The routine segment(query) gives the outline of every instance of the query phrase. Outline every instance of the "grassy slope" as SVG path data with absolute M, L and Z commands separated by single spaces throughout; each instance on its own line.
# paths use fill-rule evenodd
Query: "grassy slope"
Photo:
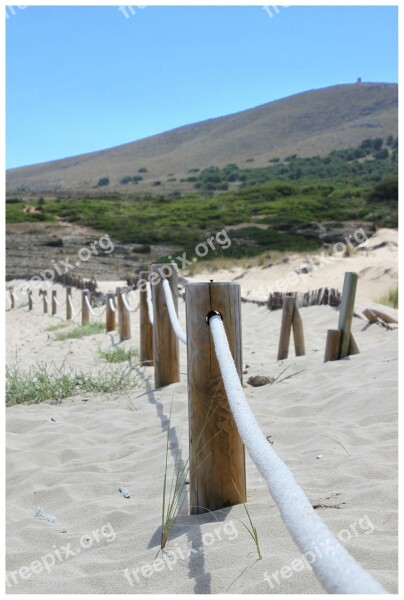
M 254 160 L 253 166 L 263 167 L 274 157 L 282 158 L 296 153 L 300 156 L 324 155 L 334 149 L 358 145 L 364 138 L 397 135 L 397 84 L 362 84 L 358 85 L 342 85 L 306 92 L 235 114 L 186 126 L 149 138 L 107 150 L 39 165 L 10 170 L 7 174 L 7 193 L 20 188 L 39 192 L 53 189 L 70 193 L 80 191 L 86 194 L 105 193 L 105 188 L 94 188 L 101 177 L 107 177 L 111 180 L 107 190 L 128 193 L 149 191 L 165 193 L 176 190 L 189 191 L 193 187 L 180 180 L 187 178 L 189 171 L 195 168 L 201 169 L 214 165 L 222 167 L 228 163 L 236 163 L 241 168 L 249 165 L 248 161 Z M 138 175 L 144 179 L 139 184 L 120 185 L 121 178 Z M 144 167 L 148 172 L 138 173 Z M 157 180 L 162 184 L 155 186 Z

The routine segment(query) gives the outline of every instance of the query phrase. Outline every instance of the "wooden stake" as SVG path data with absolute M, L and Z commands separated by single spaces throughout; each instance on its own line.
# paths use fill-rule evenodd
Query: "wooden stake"
M 11 304 L 11 308 L 12 310 L 15 306 L 15 301 L 13 291 L 13 289 L 10 289 L 9 291 Z
M 72 296 L 72 289 L 69 285 L 69 287 L 66 287 L 66 320 L 71 320 L 72 318 L 72 313 L 71 306 L 69 301 L 69 297 L 71 300 Z
M 300 313 L 296 305 L 295 304 L 294 308 L 292 320 L 293 332 L 295 352 L 296 356 L 303 356 L 306 354 L 305 347 L 304 336 L 303 325 Z
M 324 362 L 335 361 L 339 359 L 340 348 L 341 338 L 341 332 L 338 328 L 338 330 L 328 330 L 327 333 L 325 352 L 324 358 Z
M 47 294 L 47 290 L 41 290 L 43 297 L 43 313 L 48 313 L 48 305 Z
M 110 332 L 115 330 L 116 322 L 116 314 L 111 308 L 110 302 L 114 303 L 116 307 L 115 297 L 115 293 L 107 293 L 106 296 L 106 332 Z
M 290 338 L 292 323 L 295 301 L 295 297 L 287 295 L 283 297 L 283 307 L 282 318 L 277 360 L 282 360 L 288 357 Z
M 86 301 L 86 297 L 88 300 L 89 296 L 89 291 L 87 290 L 83 290 L 81 294 L 82 296 L 82 325 L 89 323 L 90 319 L 90 314 L 88 305 Z
M 28 306 L 30 312 L 33 308 L 32 289 L 31 291 L 29 288 L 28 293 Z
M 143 271 L 139 273 L 139 293 L 140 311 L 139 315 L 140 323 L 140 362 L 144 365 L 153 365 L 153 327 L 150 322 L 147 301 L 147 291 L 144 282 L 148 281 L 150 275 L 150 271 Z
M 339 317 L 338 329 L 342 332 L 341 339 L 341 344 L 339 358 L 342 359 L 349 355 L 349 348 L 351 336 L 351 330 L 354 308 L 355 298 L 358 278 L 358 274 L 351 272 L 347 272 L 345 275 L 343 288 L 342 299 Z
M 52 290 L 52 306 L 51 304 L 52 310 L 52 316 L 54 316 L 57 312 L 57 307 L 56 300 L 57 292 L 56 290 Z
M 351 332 L 350 340 L 348 356 L 355 355 L 356 355 L 360 353 L 359 348 L 356 342 L 352 333 Z
M 175 307 L 178 313 L 178 275 L 176 265 L 168 264 L 156 264 L 152 265 L 152 272 L 150 276 L 150 281 L 152 289 L 154 319 L 153 330 L 153 362 L 155 370 L 155 387 L 157 388 L 180 381 L 179 362 L 179 342 L 172 327 L 162 284 L 163 277 L 169 281 Z
M 131 338 L 130 320 L 130 315 L 128 311 L 123 303 L 122 299 L 123 289 L 117 286 L 116 290 L 117 308 L 119 321 L 118 325 L 120 341 L 127 340 Z
M 229 406 L 214 348 L 209 325 L 206 322 L 206 317 L 211 310 L 219 311 L 222 316 L 229 344 L 241 383 L 242 377 L 241 295 L 239 283 L 192 283 L 186 285 L 185 292 L 187 335 L 189 431 L 190 483 L 190 498 L 191 514 L 199 514 L 238 504 L 246 499 L 245 451 Z

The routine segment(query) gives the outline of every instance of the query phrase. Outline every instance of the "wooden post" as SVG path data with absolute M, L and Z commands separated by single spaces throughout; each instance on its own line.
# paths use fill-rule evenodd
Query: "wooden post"
M 282 360 L 288 357 L 290 338 L 292 323 L 295 302 L 295 298 L 293 296 L 285 295 L 283 298 L 283 307 L 282 318 L 277 360 Z
M 70 299 L 71 301 L 72 295 L 72 290 L 70 286 L 68 287 L 66 287 L 66 320 L 71 320 L 72 318 L 72 313 L 71 306 L 69 300 Z
M 241 383 L 242 377 L 241 297 L 240 285 L 236 283 L 189 283 L 185 288 L 188 377 L 190 484 L 190 502 L 191 514 L 199 514 L 238 504 L 246 499 L 245 451 L 229 406 L 214 348 L 209 325 L 206 322 L 206 316 L 213 310 L 221 313 L 229 344 Z
M 90 319 L 90 315 L 89 308 L 86 301 L 86 297 L 88 299 L 89 295 L 89 291 L 87 290 L 83 290 L 81 294 L 82 294 L 82 325 L 89 323 Z
M 56 290 L 52 290 L 52 316 L 54 316 L 57 312 L 57 307 L 56 300 L 57 292 Z
M 324 362 L 335 361 L 339 359 L 340 348 L 341 338 L 341 332 L 338 328 L 338 330 L 328 330 L 327 333 L 325 352 L 324 358 Z
M 128 311 L 123 303 L 122 299 L 123 289 L 117 286 L 116 291 L 117 307 L 119 320 L 118 325 L 120 341 L 127 340 L 131 338 L 130 320 L 130 315 Z
M 153 365 L 153 326 L 150 322 L 147 301 L 147 293 L 145 284 L 149 279 L 150 271 L 143 271 L 139 273 L 139 296 L 140 310 L 139 314 L 140 326 L 140 362 L 144 365 Z
M 292 321 L 293 332 L 295 352 L 296 356 L 303 356 L 306 354 L 305 347 L 304 336 L 303 325 L 300 313 L 296 305 L 294 307 Z
M 28 306 L 30 312 L 33 308 L 32 292 L 33 291 L 29 289 L 28 292 Z
M 115 294 L 111 292 L 106 294 L 106 332 L 110 332 L 115 330 L 115 325 L 116 321 L 115 316 L 116 313 L 111 309 L 110 301 L 114 302 L 115 298 Z M 116 302 L 115 305 L 116 307 Z
M 48 305 L 47 290 L 40 290 L 42 291 L 43 299 L 43 311 L 44 313 L 48 313 Z
M 355 298 L 358 278 L 358 274 L 350 272 L 346 272 L 345 275 L 343 289 L 341 306 L 340 310 L 338 328 L 341 332 L 341 342 L 339 358 L 342 359 L 349 355 L 349 350 L 351 334 L 351 330 L 354 308 Z
M 180 381 L 179 362 L 179 342 L 177 337 L 173 330 L 167 307 L 165 295 L 162 283 L 163 277 L 169 281 L 175 307 L 178 313 L 178 275 L 176 265 L 167 263 L 168 264 L 153 264 L 150 280 L 152 291 L 154 319 L 153 330 L 153 362 L 155 370 L 155 387 L 157 388 Z
M 13 291 L 13 289 L 11 289 L 9 290 L 11 305 L 11 309 L 14 309 L 15 305 L 15 301 Z

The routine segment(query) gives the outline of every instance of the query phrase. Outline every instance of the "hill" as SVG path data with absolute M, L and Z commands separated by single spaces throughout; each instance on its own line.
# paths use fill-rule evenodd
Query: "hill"
M 194 189 L 188 180 L 189 175 L 212 166 L 221 167 L 231 163 L 243 168 L 250 166 L 259 167 L 268 166 L 269 161 L 297 154 L 302 157 L 325 155 L 331 151 L 359 145 L 364 139 L 397 135 L 398 86 L 394 84 L 372 83 L 358 83 L 349 85 L 341 85 L 306 92 L 231 115 L 189 125 L 148 138 L 102 151 L 31 166 L 12 169 L 7 172 L 7 195 L 19 194 L 24 195 L 47 193 L 70 194 L 103 194 L 113 192 L 131 194 L 152 191 L 164 194 L 176 191 L 189 191 Z

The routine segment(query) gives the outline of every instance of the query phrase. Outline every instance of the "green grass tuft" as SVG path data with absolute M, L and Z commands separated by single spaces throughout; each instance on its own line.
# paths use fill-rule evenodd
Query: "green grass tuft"
M 125 350 L 121 348 L 115 348 L 105 351 L 99 351 L 99 356 L 108 362 L 112 363 L 116 363 L 128 361 L 130 362 L 133 358 L 138 358 L 138 353 L 136 349 L 132 348 L 128 350 Z
M 83 337 L 97 334 L 101 333 L 105 331 L 105 327 L 103 323 L 92 322 L 85 325 L 79 326 L 74 329 L 73 330 L 56 334 L 55 339 L 59 341 L 63 341 L 69 339 L 78 339 Z
M 397 287 L 390 289 L 387 293 L 378 300 L 378 303 L 388 306 L 389 306 L 395 309 L 398 309 L 398 287 Z

